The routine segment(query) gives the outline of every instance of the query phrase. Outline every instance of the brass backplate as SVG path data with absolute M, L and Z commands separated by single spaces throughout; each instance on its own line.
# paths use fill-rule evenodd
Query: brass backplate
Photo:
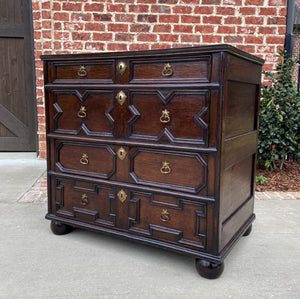
M 119 74 L 122 75 L 125 73 L 126 69 L 126 64 L 124 62 L 120 62 L 117 67 Z
M 121 91 L 117 94 L 116 98 L 118 102 L 121 106 L 123 105 L 127 98 L 127 97 L 123 91 Z
M 117 153 L 118 157 L 122 160 L 125 159 L 127 153 L 125 149 L 122 147 L 117 151 Z
M 123 189 L 121 189 L 118 193 L 117 195 L 119 200 L 123 203 L 126 199 L 127 197 L 127 195 Z

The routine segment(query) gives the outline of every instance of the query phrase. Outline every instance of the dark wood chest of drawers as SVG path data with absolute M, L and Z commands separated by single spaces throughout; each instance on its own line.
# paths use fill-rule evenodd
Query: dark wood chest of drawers
M 254 184 L 257 140 L 257 119 L 262 60 L 227 45 L 135 52 L 43 56 L 44 65 L 48 169 L 48 191 L 49 203 L 46 218 L 50 219 L 53 232 L 57 234 L 67 233 L 74 227 L 90 229 L 196 257 L 196 269 L 203 277 L 214 278 L 221 274 L 223 267 L 223 259 L 241 236 L 249 233 L 253 222 Z

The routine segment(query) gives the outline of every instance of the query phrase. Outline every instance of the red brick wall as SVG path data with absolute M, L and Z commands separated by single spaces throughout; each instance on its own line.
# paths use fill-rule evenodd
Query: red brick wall
M 293 55 L 294 58 L 299 59 L 300 51 L 300 30 L 298 29 L 293 32 L 294 36 L 294 40 Z M 299 67 L 297 64 L 294 69 L 293 78 L 292 76 L 293 81 L 298 82 L 298 79 Z
M 42 64 L 39 58 L 41 54 L 47 54 L 114 51 L 151 49 L 190 46 L 218 43 L 228 43 L 246 51 L 264 58 L 266 62 L 264 68 L 269 70 L 273 68 L 276 61 L 276 54 L 279 48 L 283 48 L 286 25 L 286 10 L 287 0 L 105 0 L 73 0 L 54 0 L 48 1 L 42 0 L 32 0 L 36 66 L 38 115 L 39 124 L 38 128 L 40 153 L 41 158 L 45 158 L 45 135 L 43 89 Z

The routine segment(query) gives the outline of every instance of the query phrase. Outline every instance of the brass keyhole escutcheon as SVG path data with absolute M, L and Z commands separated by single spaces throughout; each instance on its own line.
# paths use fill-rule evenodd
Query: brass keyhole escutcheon
M 127 98 L 127 97 L 123 91 L 121 91 L 117 94 L 116 98 L 119 104 L 122 105 L 123 105 Z
M 81 164 L 85 165 L 89 163 L 88 158 L 88 157 L 87 153 L 83 153 L 81 158 L 80 161 Z
M 80 110 L 78 111 L 77 116 L 80 118 L 85 118 L 87 116 L 86 111 L 86 107 L 85 106 L 81 106 Z
M 163 174 L 167 174 L 171 173 L 171 169 L 169 165 L 170 163 L 165 161 L 163 163 L 162 161 L 162 166 L 160 170 L 161 173 Z
M 162 72 L 162 74 L 165 78 L 166 77 L 172 76 L 173 72 L 172 67 L 170 63 L 167 63 L 167 65 L 166 63 Z
M 121 160 L 125 159 L 127 153 L 123 147 L 121 147 L 117 152 L 117 154 L 120 159 Z
M 81 198 L 81 204 L 84 205 L 84 206 L 88 204 L 88 198 L 86 194 L 83 194 Z
M 162 111 L 162 114 L 160 118 L 160 122 L 165 123 L 171 122 L 170 121 L 170 112 L 166 109 Z
M 167 210 L 168 209 L 163 209 L 161 213 L 160 219 L 161 221 L 166 222 L 170 220 L 169 214 Z
M 125 73 L 126 69 L 126 64 L 124 62 L 120 62 L 117 67 L 119 74 L 122 75 Z
M 127 195 L 123 189 L 121 189 L 118 193 L 117 195 L 119 200 L 123 203 L 126 199 L 127 197 Z
M 81 65 L 77 73 L 78 76 L 83 77 L 87 76 L 87 71 L 84 65 Z

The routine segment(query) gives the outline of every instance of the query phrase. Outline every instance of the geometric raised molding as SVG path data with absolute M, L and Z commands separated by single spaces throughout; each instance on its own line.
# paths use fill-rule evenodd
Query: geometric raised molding
M 141 184 L 161 188 L 166 188 L 193 193 L 197 193 L 201 190 L 206 187 L 207 181 L 207 164 L 206 160 L 207 156 L 205 154 L 182 152 L 168 151 L 137 148 L 130 156 L 130 175 L 136 184 Z M 161 174 L 161 165 L 165 160 L 169 162 L 172 170 L 168 175 Z
M 111 114 L 114 107 L 113 104 L 113 90 L 103 90 L 99 91 L 91 90 L 85 90 L 82 94 L 77 90 L 55 90 L 51 92 L 53 99 L 53 105 L 54 113 L 53 120 L 54 126 L 53 130 L 58 133 L 75 135 L 84 134 L 88 136 L 105 136 L 112 137 L 113 135 L 115 121 Z M 78 112 L 83 106 L 85 110 L 84 115 L 85 117 L 78 116 Z M 96 118 L 97 122 L 91 121 Z M 71 108 L 70 107 L 70 103 L 72 103 Z
M 209 109 L 209 104 L 208 100 L 209 90 L 183 90 L 179 91 L 159 90 L 154 91 L 130 91 L 130 102 L 129 109 L 132 115 L 128 121 L 129 127 L 129 138 L 142 139 L 151 141 L 170 142 L 176 144 L 184 144 L 188 143 L 195 144 L 207 145 L 208 141 L 208 127 L 209 117 L 208 113 Z M 161 111 L 165 111 L 167 107 L 172 117 L 167 123 L 160 122 Z M 194 109 L 185 109 L 185 105 L 192 105 Z M 192 112 L 196 109 L 200 109 L 197 112 Z

